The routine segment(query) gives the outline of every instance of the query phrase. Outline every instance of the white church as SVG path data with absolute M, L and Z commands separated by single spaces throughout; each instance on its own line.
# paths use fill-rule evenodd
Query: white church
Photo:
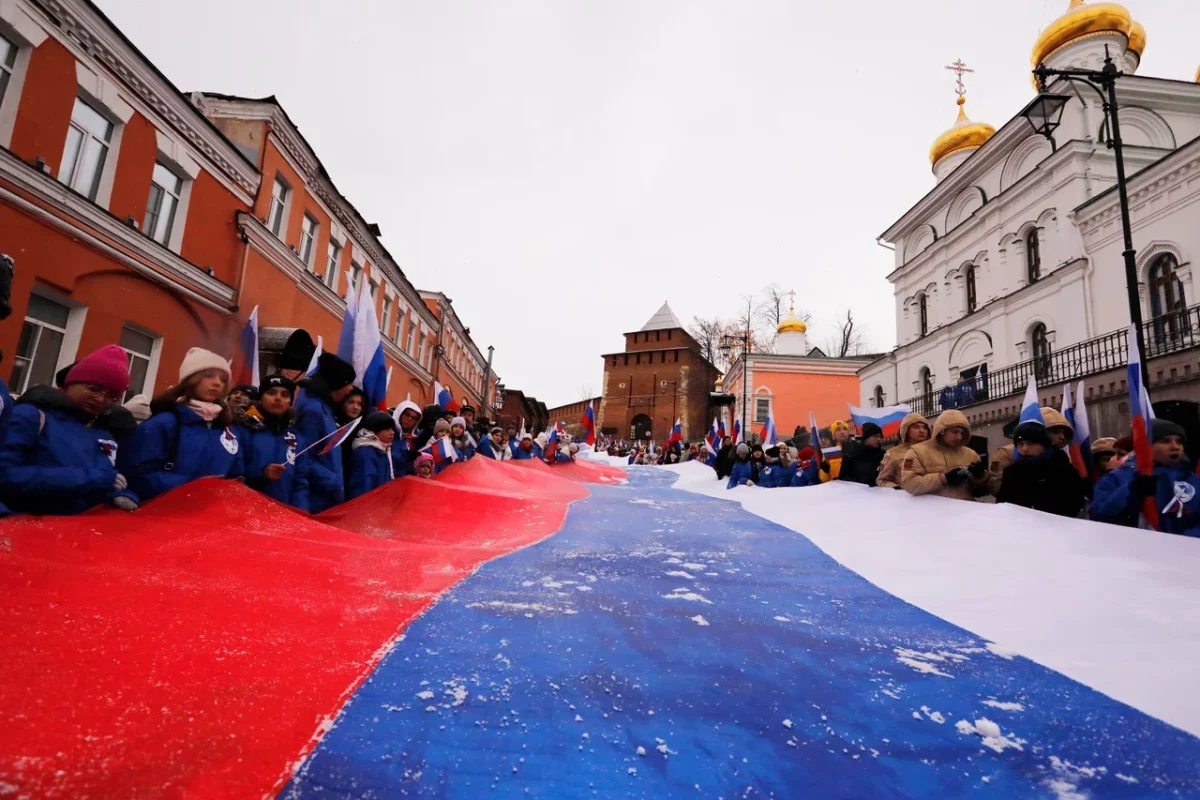
M 967 117 L 960 70 L 957 122 L 934 142 L 929 154 L 936 185 L 879 237 L 895 250 L 895 269 L 888 275 L 896 302 L 897 348 L 859 371 L 861 404 L 879 406 L 907 402 L 927 414 L 1020 392 L 1033 371 L 1042 386 L 1086 376 L 1114 360 L 1117 334 L 1130 325 L 1114 155 L 1101 132 L 1105 116 L 1098 94 L 1087 87 L 1052 78 L 1046 91 L 1071 96 L 1051 144 L 1020 111 L 998 129 Z M 1122 5 L 1071 0 L 1069 10 L 1040 33 L 1031 60 L 1051 68 L 1102 69 L 1107 51 L 1124 75 L 1116 83 L 1143 317 L 1149 324 L 1147 350 L 1165 352 L 1183 336 L 1200 345 L 1200 322 L 1187 309 L 1200 303 L 1193 277 L 1193 261 L 1200 248 L 1200 71 L 1193 81 L 1137 75 L 1147 33 Z

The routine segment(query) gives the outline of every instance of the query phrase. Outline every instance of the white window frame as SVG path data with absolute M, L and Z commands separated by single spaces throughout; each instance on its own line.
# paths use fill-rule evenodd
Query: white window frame
M 151 192 L 147 199 L 147 205 L 143 223 L 143 231 L 146 235 L 164 245 L 170 247 L 170 243 L 176 239 L 177 229 L 181 227 L 180 223 L 179 212 L 183 196 L 188 180 L 176 173 L 172 167 L 161 159 L 155 161 L 155 172 L 160 166 L 180 183 L 178 191 L 174 191 L 158 182 L 152 172 Z M 162 200 L 153 222 L 156 227 L 162 224 L 163 218 L 161 213 L 162 203 L 167 195 L 174 199 L 170 217 L 170 228 L 165 239 L 159 239 L 155 231 L 151 230 L 150 218 L 151 214 L 150 200 L 153 196 L 154 187 L 158 187 L 161 193 Z
M 280 241 L 286 241 L 287 230 L 294 191 L 290 184 L 280 173 L 276 173 L 272 184 L 271 197 L 266 226 Z M 282 187 L 282 198 L 276 195 L 276 187 Z
M 10 146 L 18 108 L 22 98 L 24 85 L 32 52 L 43 43 L 49 34 L 16 3 L 0 0 L 0 34 L 17 47 L 17 56 L 10 72 L 10 77 L 3 99 L 0 103 L 0 147 L 6 148 Z
M 413 357 L 422 368 L 426 367 L 425 360 L 425 333 L 422 327 L 417 332 L 415 355 Z
M 126 321 L 123 326 L 123 330 L 127 328 L 136 333 L 151 338 L 151 353 L 147 356 L 140 353 L 133 353 L 126 349 L 131 362 L 135 358 L 142 358 L 148 361 L 145 377 L 145 383 L 140 392 L 133 391 L 132 387 L 127 391 L 125 401 L 139 394 L 145 394 L 153 397 L 160 360 L 163 341 L 162 337 L 134 323 Z
M 158 153 L 155 161 L 162 164 L 181 178 L 183 182 L 175 214 L 175 219 L 170 238 L 164 245 L 177 255 L 181 250 L 186 228 L 190 201 L 195 181 L 201 170 L 200 165 L 193 159 L 185 146 L 157 129 L 156 134 Z
M 764 423 L 771 417 L 771 398 L 759 395 L 754 397 L 755 404 L 754 409 L 754 422 L 758 423 L 760 422 Z M 759 403 L 767 403 L 766 407 L 767 411 L 766 415 L 759 416 Z
M 403 350 L 416 360 L 415 351 L 416 334 L 418 327 L 418 323 L 415 316 L 408 322 L 409 327 L 406 336 L 405 344 Z
M 315 260 L 316 244 L 319 237 L 320 227 L 320 222 L 311 212 L 305 211 L 303 215 L 298 250 L 298 255 L 310 272 L 315 270 Z M 311 228 L 306 230 L 310 222 Z
M 64 329 L 28 317 L 28 305 L 22 322 L 30 322 L 43 327 L 49 327 L 63 334 L 63 339 L 53 372 L 54 373 L 75 362 L 82 331 L 86 319 L 87 307 L 78 305 L 59 293 L 37 285 L 29 294 L 39 296 L 43 299 L 68 308 L 68 320 Z M 28 376 L 32 370 L 28 370 L 24 379 L 25 385 L 9 387 L 13 395 L 23 393 L 28 387 Z
M 110 138 L 108 156 L 102 169 L 94 203 L 106 210 L 109 206 L 126 123 L 133 117 L 134 108 L 123 99 L 120 88 L 113 82 L 93 71 L 81 62 L 76 61 L 77 97 L 113 124 L 113 131 Z M 69 181 L 60 181 L 68 186 Z M 63 169 L 60 163 L 59 173 Z
M 77 96 L 72 110 L 58 175 L 60 182 L 92 202 L 100 204 L 101 185 L 106 173 L 120 154 L 114 146 L 118 127 L 108 116 L 82 96 Z M 75 119 L 74 110 L 81 105 L 108 125 L 106 136 L 102 138 Z M 102 158 L 97 171 L 90 174 L 85 182 L 80 169 L 85 161 L 85 154 L 97 145 L 102 149 Z M 76 135 L 80 140 L 72 162 L 67 164 L 67 153 L 69 144 Z
M 389 293 L 385 291 L 381 306 L 380 321 L 380 331 L 387 337 L 388 323 L 395 303 L 394 299 Z
M 345 246 L 331 235 L 327 246 L 326 261 L 326 271 L 323 277 L 323 281 L 328 288 L 337 293 L 338 281 L 341 257 Z
M 353 293 L 356 296 L 360 289 L 361 282 L 364 272 L 364 266 L 356 258 L 352 251 L 347 291 L 347 298 Z

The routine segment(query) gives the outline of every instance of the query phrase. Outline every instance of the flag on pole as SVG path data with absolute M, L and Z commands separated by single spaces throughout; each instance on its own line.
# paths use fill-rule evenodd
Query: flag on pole
M 260 385 L 258 306 L 256 305 L 253 309 L 240 335 L 239 355 L 239 366 L 236 383 L 256 386 Z
M 762 439 L 764 447 L 771 447 L 777 445 L 777 439 L 775 426 L 772 417 L 769 415 L 760 433 L 760 438 Z
M 1127 382 L 1132 420 L 1132 434 L 1136 467 L 1139 475 L 1153 475 L 1153 463 L 1150 433 L 1150 422 L 1154 417 L 1147 390 L 1142 381 L 1141 364 L 1141 354 L 1138 347 L 1136 327 L 1131 325 L 1128 332 L 1128 353 Z M 1159 524 L 1158 513 L 1155 498 L 1151 496 L 1144 499 L 1142 515 L 1147 525 L 1156 530 Z
M 318 335 L 314 352 L 306 369 L 304 377 L 312 377 L 316 372 L 318 367 L 319 359 L 323 352 L 323 337 Z M 295 408 L 299 406 L 304 395 L 304 386 L 297 386 L 293 407 Z
M 435 381 L 434 386 L 434 401 L 445 411 L 451 411 L 457 413 L 460 409 L 460 405 L 453 399 L 452 392 L 446 387 L 442 386 L 439 382 Z
M 740 420 L 734 420 L 732 428 L 732 443 L 735 447 L 738 444 L 742 443 L 742 436 Z
M 353 355 L 355 324 L 355 320 L 357 312 L 357 298 L 353 282 L 353 275 L 348 270 L 346 305 L 336 353 L 341 358 L 347 362 L 353 364 Z
M 364 394 L 366 407 L 386 410 L 386 377 L 387 369 L 383 350 L 381 334 L 369 281 L 362 280 L 354 317 L 351 365 L 355 368 L 357 382 Z
M 714 423 L 716 428 L 717 438 L 718 444 L 726 435 L 726 431 L 724 421 L 717 418 Z
M 665 443 L 666 446 L 682 442 L 681 419 L 678 417 Z
M 1090 433 L 1083 396 L 1083 385 L 1081 381 L 1077 399 L 1078 407 L 1073 406 L 1072 395 L 1072 387 L 1068 383 L 1064 388 L 1061 412 L 1074 432 L 1071 443 L 1067 446 L 1070 460 L 1082 478 L 1091 479 Z
M 1025 395 L 1023 401 L 1019 419 L 1019 423 L 1030 421 L 1045 425 L 1045 421 L 1041 411 L 1038 395 L 1035 376 L 1031 374 Z
M 596 438 L 594 411 L 590 401 L 585 410 L 581 421 L 586 432 L 585 441 L 586 444 L 594 447 Z
M 288 464 L 294 463 L 296 457 L 310 450 L 325 441 L 324 447 L 319 451 L 319 455 L 326 455 L 347 440 L 364 417 L 360 416 L 323 437 L 311 443 L 302 450 L 289 457 Z
M 899 405 L 877 408 L 865 408 L 853 406 L 849 406 L 852 421 L 858 434 L 862 433 L 862 426 L 866 421 L 874 422 L 882 429 L 884 438 L 891 439 L 899 436 L 900 427 L 904 417 L 913 412 L 908 404 L 897 404 Z
M 435 463 L 439 465 L 456 461 L 458 457 L 457 452 L 449 437 L 446 436 L 439 439 L 430 441 L 425 447 L 421 448 L 421 452 L 429 452 L 434 459 Z

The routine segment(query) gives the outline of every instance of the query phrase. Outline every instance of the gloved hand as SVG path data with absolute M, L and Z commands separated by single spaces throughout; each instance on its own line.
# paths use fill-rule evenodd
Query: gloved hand
M 988 469 L 982 459 L 972 464 L 968 469 L 968 471 L 973 478 L 978 479 L 983 477 Z
M 282 464 L 270 464 L 263 468 L 262 474 L 265 478 L 272 481 L 277 480 L 281 477 L 284 472 L 286 465 Z
M 134 511 L 138 509 L 138 504 L 130 498 L 125 496 L 118 496 L 111 501 L 111 504 L 116 508 L 127 511 Z
M 117 472 L 113 485 L 113 489 L 116 491 L 124 491 L 128 486 L 126 478 L 121 474 Z
M 749 480 L 747 480 L 745 484 L 747 486 L 753 486 L 755 485 L 753 481 Z
M 1142 475 L 1138 474 L 1132 481 L 1132 490 L 1135 495 L 1140 498 L 1152 497 L 1156 494 L 1158 479 L 1156 475 Z
M 831 463 L 828 461 L 822 461 L 820 468 L 822 472 L 827 474 L 831 474 Z
M 953 486 L 957 486 L 963 484 L 967 480 L 969 475 L 968 471 L 964 468 L 959 467 L 945 473 L 945 478 L 948 485 Z

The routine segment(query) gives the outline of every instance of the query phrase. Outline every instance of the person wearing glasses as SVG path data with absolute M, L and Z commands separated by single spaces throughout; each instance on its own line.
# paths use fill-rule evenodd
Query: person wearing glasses
M 116 466 L 119 451 L 137 423 L 119 404 L 129 384 L 128 357 L 121 347 L 109 344 L 75 363 L 63 379 L 63 388 L 42 385 L 29 388 L 16 404 L 0 453 L 0 497 L 12 513 L 74 515 L 103 504 L 133 511 L 140 501 Z

